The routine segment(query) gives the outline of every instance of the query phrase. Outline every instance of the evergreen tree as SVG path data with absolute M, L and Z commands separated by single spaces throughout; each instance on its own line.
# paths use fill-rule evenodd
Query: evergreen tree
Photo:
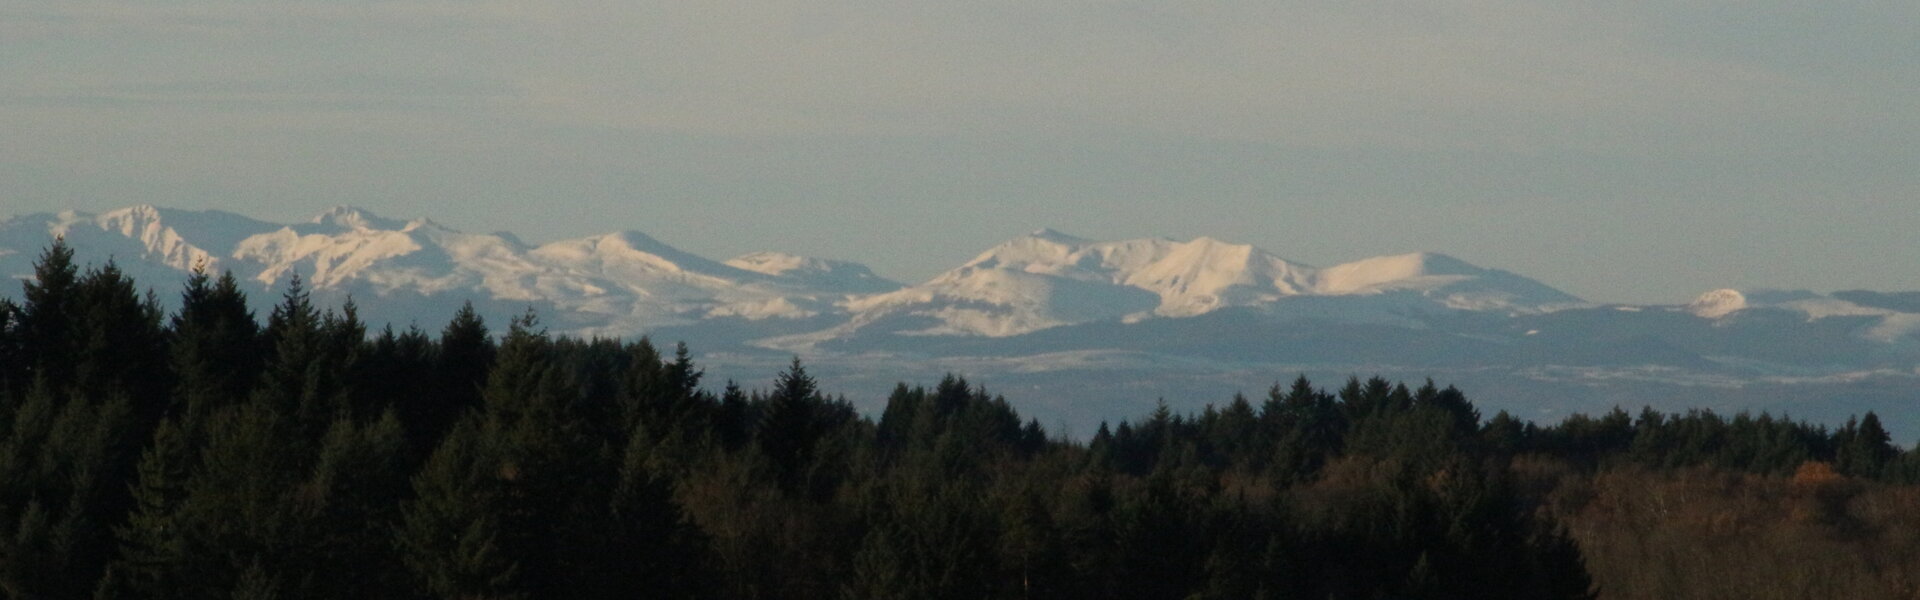
M 423 455 L 433 448 L 463 414 L 480 407 L 482 390 L 486 385 L 497 349 L 484 321 L 468 301 L 441 332 L 434 368 L 434 381 L 430 392 L 408 400 L 400 405 L 400 414 L 416 450 Z
M 593 565 L 601 582 L 587 583 L 586 587 L 604 590 L 604 597 L 623 597 L 642 591 L 653 597 L 674 598 L 704 598 L 712 592 L 705 537 L 689 520 L 672 495 L 672 481 L 650 465 L 650 443 L 644 429 L 636 428 L 621 462 L 617 483 L 610 496 L 605 528 L 600 529 L 595 545 L 606 550 Z
M 35 263 L 33 278 L 24 282 L 23 302 L 18 309 L 18 340 L 27 353 L 22 362 L 28 371 L 20 379 L 20 385 L 31 385 L 34 379 L 42 379 L 56 388 L 72 385 L 73 367 L 79 363 L 80 343 L 85 339 L 73 332 L 79 323 L 79 272 L 73 261 L 73 250 L 60 238 L 56 238 Z
M 843 405 L 832 405 L 820 395 L 817 385 L 796 356 L 787 370 L 778 375 L 765 412 L 755 433 L 759 449 L 771 462 L 782 488 L 791 492 L 803 492 L 818 496 L 831 488 L 827 481 L 811 479 L 809 471 L 815 460 L 818 443 L 839 423 L 850 417 L 850 409 Z
M 185 540 L 176 521 L 187 493 L 187 485 L 197 463 L 199 439 L 179 419 L 169 418 L 156 429 L 153 443 L 144 452 L 138 465 L 136 483 L 132 492 L 134 507 L 127 523 L 115 531 L 121 550 L 113 565 L 115 578 L 102 584 L 101 594 L 110 597 L 178 598 L 186 583 L 173 580 L 181 574 L 176 568 L 186 560 Z
M 447 436 L 412 481 L 414 499 L 405 504 L 403 526 L 397 538 L 405 561 L 419 586 L 437 598 L 476 598 L 507 599 L 527 597 L 521 566 L 503 543 L 504 491 L 498 480 L 507 475 L 494 440 L 487 437 L 478 418 L 462 420 Z
M 141 423 L 140 432 L 148 431 L 164 411 L 172 375 L 166 364 L 166 341 L 161 325 L 162 315 L 156 300 L 141 295 L 113 262 L 109 261 L 101 267 L 89 270 L 76 285 L 75 326 L 68 331 L 76 337 L 78 354 L 73 357 L 74 383 L 83 394 L 97 396 L 118 393 L 129 397 Z
M 1851 419 L 1836 437 L 1838 449 L 1836 465 L 1841 473 L 1861 477 L 1879 477 L 1885 474 L 1886 467 L 1899 452 L 1891 443 L 1891 436 L 1884 428 L 1876 414 L 1870 410 L 1857 423 Z
M 600 565 L 619 554 L 609 551 L 612 503 L 611 490 L 593 483 L 613 480 L 618 472 L 605 447 L 590 434 L 594 427 L 576 401 L 578 392 L 551 362 L 553 345 L 530 314 L 515 321 L 500 346 L 498 361 L 489 377 L 480 412 L 471 414 L 450 434 L 414 481 L 415 499 L 406 511 L 402 539 L 407 562 L 417 581 L 441 597 L 591 597 L 618 592 L 618 586 L 605 585 L 613 571 Z
M 259 376 L 262 351 L 258 324 L 247 303 L 247 299 L 230 271 L 223 273 L 215 282 L 204 270 L 196 269 L 190 276 L 182 293 L 181 308 L 171 320 L 172 343 L 171 366 L 178 379 L 174 405 L 181 418 L 193 421 L 215 409 L 242 402 Z
M 19 396 L 23 395 L 29 372 L 20 324 L 21 314 L 18 305 L 8 299 L 0 298 L 0 413 L 5 413 L 9 408 L 17 405 Z M 0 417 L 0 422 L 4 422 L 4 417 Z
M 68 397 L 43 385 L 35 387 L 16 415 L 11 433 L 0 446 L 0 565 L 0 587 L 14 597 L 76 597 L 89 595 L 113 555 L 112 527 L 124 517 L 126 492 L 116 466 L 128 462 L 126 440 L 135 438 L 130 401 L 123 395 L 97 400 Z
M 349 304 L 343 314 L 321 313 L 313 307 L 301 278 L 296 274 L 290 278 L 287 291 L 270 315 L 265 335 L 273 350 L 253 397 L 267 409 L 288 418 L 290 451 L 296 455 L 311 457 L 319 441 L 337 417 L 351 413 L 350 378 L 358 360 L 366 332 Z
M 301 597 L 328 598 L 405 597 L 410 582 L 398 556 L 391 551 L 391 534 L 400 524 L 400 503 L 407 495 L 407 448 L 398 418 L 390 412 L 364 426 L 347 419 L 336 420 L 323 441 L 312 474 L 295 489 L 292 509 L 298 518 L 305 557 L 284 570 L 291 578 L 288 592 Z M 353 573 L 354 577 L 338 577 L 339 573 Z
M 221 411 L 209 419 L 200 458 L 186 482 L 176 511 L 152 515 L 149 522 L 166 529 L 122 535 L 122 539 L 150 539 L 149 544 L 162 550 L 156 564 L 132 563 L 130 567 L 151 572 L 147 580 L 160 587 L 159 597 L 198 598 L 229 595 L 240 585 L 242 572 L 255 565 L 276 576 L 304 558 L 306 540 L 300 533 L 301 515 L 295 511 L 295 490 L 307 468 L 308 456 L 302 449 L 311 446 L 296 439 L 298 429 L 290 416 L 260 398 Z M 127 559 L 141 559 L 141 553 L 127 552 Z

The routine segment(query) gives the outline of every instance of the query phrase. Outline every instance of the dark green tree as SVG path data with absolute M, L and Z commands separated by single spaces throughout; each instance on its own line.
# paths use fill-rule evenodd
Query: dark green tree
M 58 389 L 72 384 L 74 367 L 79 363 L 80 346 L 84 339 L 73 331 L 79 324 L 79 272 L 73 261 L 73 250 L 60 238 L 56 238 L 35 262 L 33 278 L 24 282 L 23 302 L 18 309 L 18 341 L 26 351 L 23 362 L 25 373 L 18 378 L 17 385 L 30 386 L 37 377 Z
M 1851 419 L 1836 435 L 1837 452 L 1836 466 L 1842 474 L 1863 477 L 1879 477 L 1885 474 L 1887 466 L 1900 451 L 1892 445 L 1890 434 L 1885 430 L 1876 414 L 1869 410 L 1857 423 Z
M 171 366 L 178 380 L 173 413 L 191 421 L 215 409 L 236 404 L 245 399 L 259 376 L 263 354 L 258 323 L 247 304 L 247 298 L 229 270 L 213 281 L 204 270 L 196 269 L 190 276 L 182 293 L 181 308 L 171 319 L 172 346 Z

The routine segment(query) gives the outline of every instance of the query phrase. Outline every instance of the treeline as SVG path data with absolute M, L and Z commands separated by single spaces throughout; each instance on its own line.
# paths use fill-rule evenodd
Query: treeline
M 1353 379 L 1330 393 L 1303 379 L 1190 416 L 1161 410 L 1101 429 L 1086 442 L 1057 438 L 984 389 L 951 375 L 930 388 L 898 386 L 873 418 L 824 393 L 797 359 L 764 389 L 708 388 L 684 345 L 666 354 L 650 343 L 548 336 L 529 313 L 497 335 L 468 307 L 438 332 L 367 328 L 351 306 L 315 308 L 296 278 L 261 326 L 232 276 L 191 275 L 173 315 L 110 264 L 82 271 L 58 242 L 42 256 L 19 304 L 0 301 L 0 593 L 12 598 L 1055 598 L 1584 598 L 1615 588 L 1674 591 L 1642 575 L 1630 540 L 1611 533 L 1607 518 L 1670 514 L 1619 509 L 1617 490 L 1681 473 L 1799 482 L 1810 537 L 1838 531 L 1872 542 L 1878 517 L 1848 504 L 1915 477 L 1917 457 L 1892 445 L 1872 414 L 1836 431 L 1773 417 L 1615 413 L 1542 427 L 1499 414 L 1486 421 L 1458 389 Z M 1837 551 L 1887 550 L 1888 544 L 1860 542 Z

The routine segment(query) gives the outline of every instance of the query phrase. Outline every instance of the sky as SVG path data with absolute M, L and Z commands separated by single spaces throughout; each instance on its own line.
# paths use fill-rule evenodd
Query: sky
M 864 262 L 891 279 L 922 281 L 1005 239 L 1046 226 L 1093 239 L 1212 237 L 1260 246 L 1292 260 L 1322 266 L 1388 253 L 1434 251 L 1526 275 L 1592 301 L 1678 303 L 1715 287 L 1920 290 L 1920 27 L 1920 3 L 1788 1 L 1585 3 L 1527 0 L 1380 2 L 1029 0 L 839 2 L 380 0 L 0 0 L 0 215 L 140 205 L 223 210 L 289 223 L 341 203 L 472 231 L 510 230 L 535 243 L 631 228 L 712 259 L 769 249 Z

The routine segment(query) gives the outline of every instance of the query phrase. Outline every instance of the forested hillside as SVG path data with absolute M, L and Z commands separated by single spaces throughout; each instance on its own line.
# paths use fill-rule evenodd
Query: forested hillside
M 199 272 L 186 282 L 173 315 L 111 264 L 81 270 L 58 243 L 43 254 L 19 304 L 0 303 L 0 592 L 11 598 L 1472 598 L 1909 597 L 1920 583 L 1920 455 L 1895 446 L 1872 413 L 1835 430 L 1770 416 L 1617 412 L 1541 426 L 1501 413 L 1485 419 L 1459 389 L 1355 379 L 1329 391 L 1302 379 L 1192 415 L 1161 411 L 1101 428 L 1087 440 L 1065 439 L 1020 416 L 1013 403 L 959 377 L 894 390 L 879 415 L 863 415 L 815 381 L 798 360 L 765 383 L 706 382 L 684 345 L 666 353 L 649 342 L 548 336 L 531 313 L 497 330 L 466 309 L 437 331 L 368 326 L 349 306 L 314 307 L 296 280 L 261 324 L 231 277 Z

